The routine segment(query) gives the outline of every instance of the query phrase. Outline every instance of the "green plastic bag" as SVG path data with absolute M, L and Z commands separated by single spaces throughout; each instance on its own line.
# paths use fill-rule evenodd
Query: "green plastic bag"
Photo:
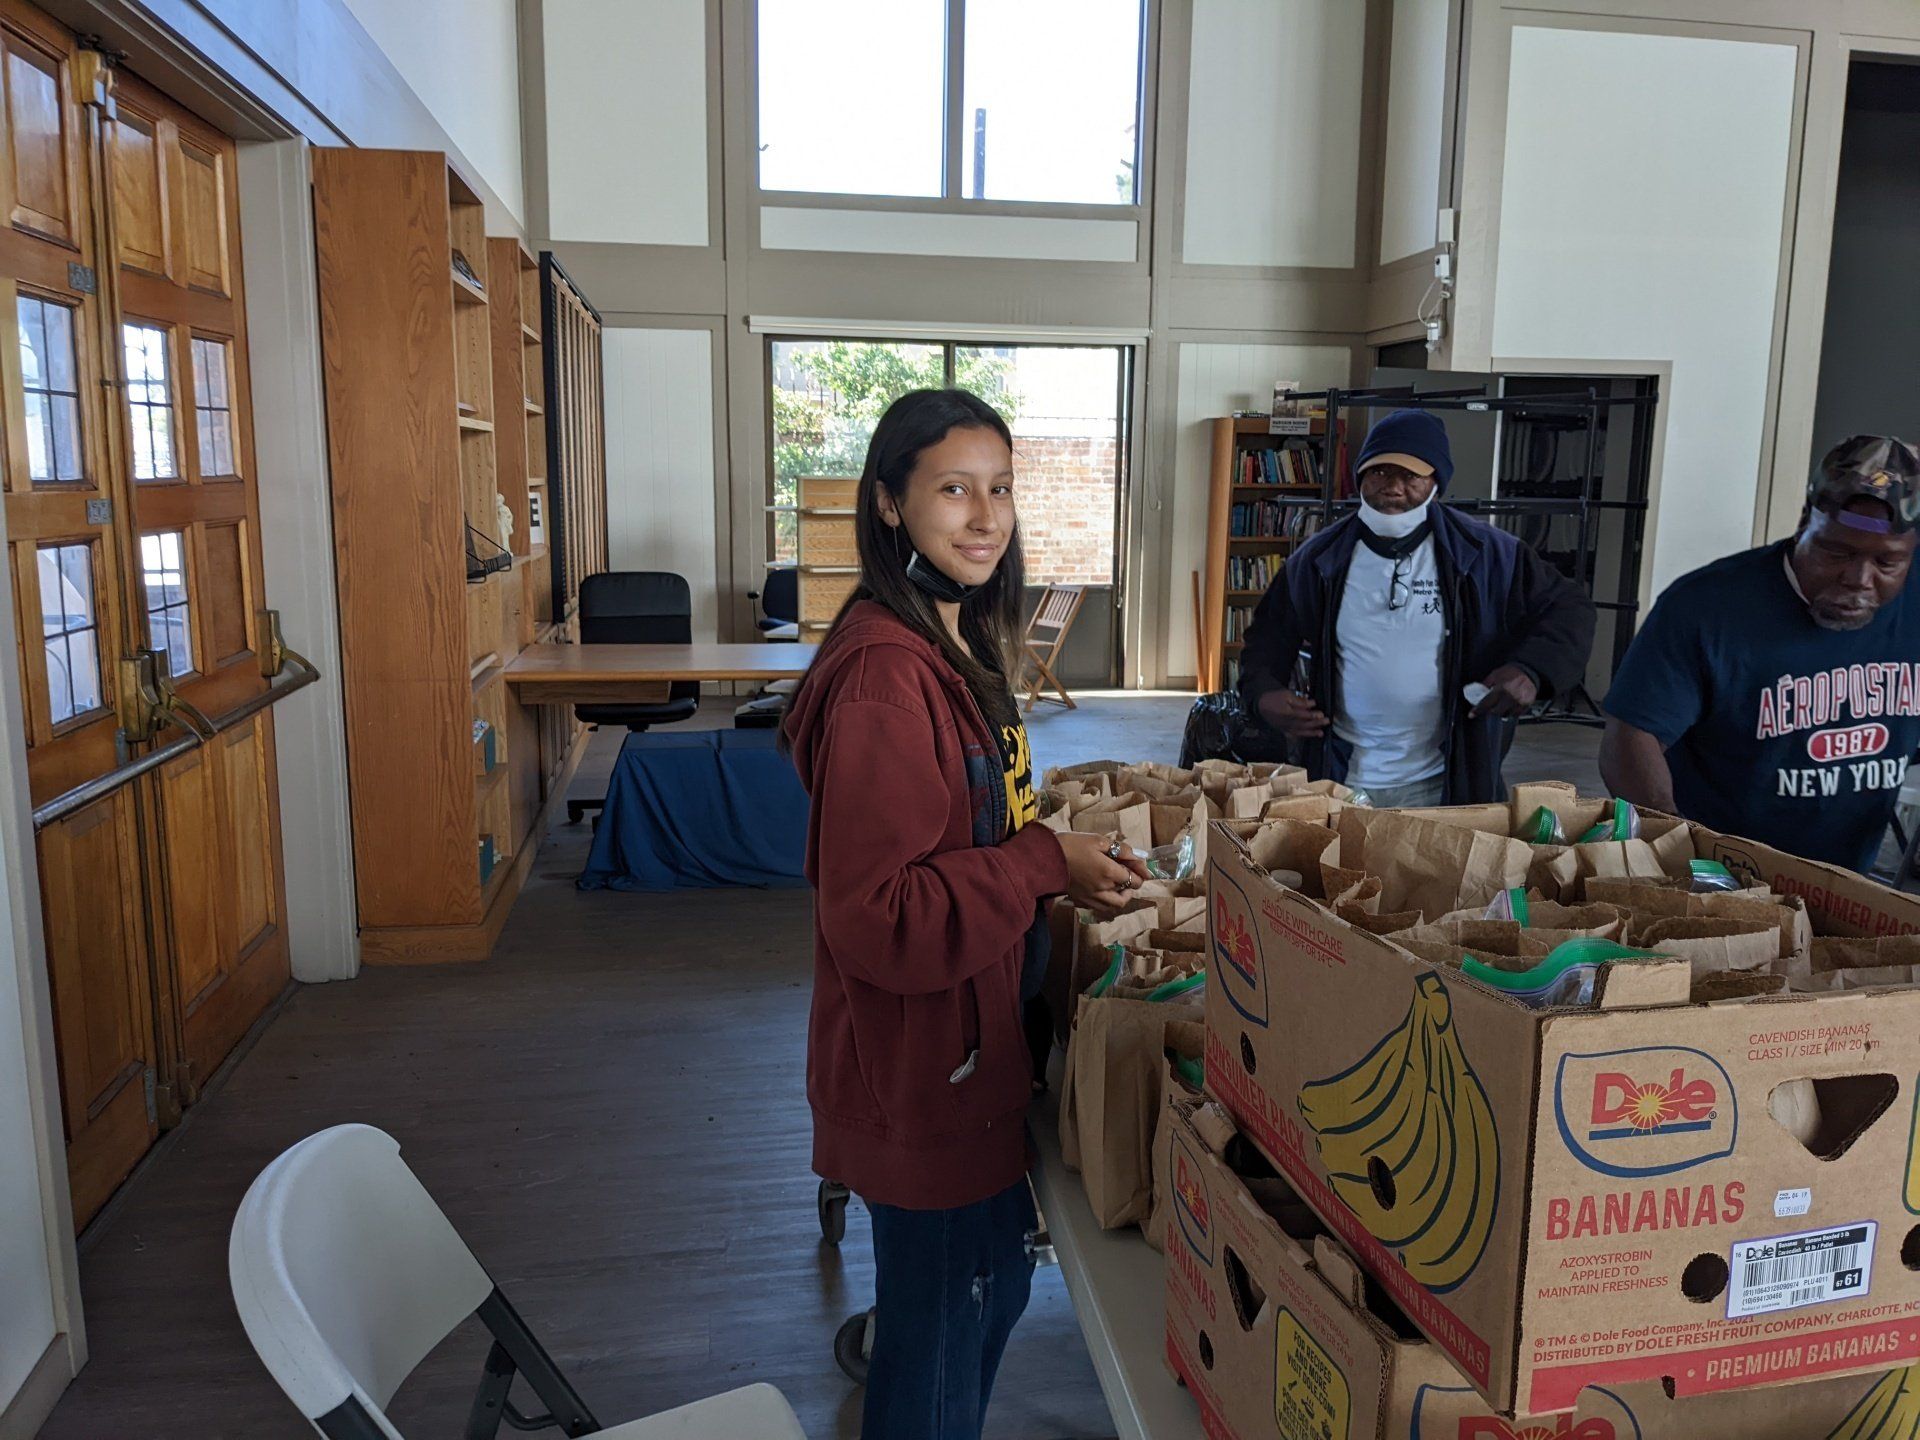
M 1538 808 L 1528 822 L 1524 825 L 1518 838 L 1533 844 L 1566 844 L 1566 838 L 1556 813 L 1548 807 L 1543 806 Z
M 1654 952 L 1632 949 L 1598 937 L 1578 937 L 1562 943 L 1530 969 L 1518 972 L 1499 969 L 1470 956 L 1462 963 L 1462 972 L 1533 1008 L 1591 1005 L 1600 968 L 1615 961 L 1657 958 Z
M 1737 878 L 1722 864 L 1716 861 L 1695 859 L 1689 862 L 1693 893 L 1740 890 L 1742 886 Z
M 1637 810 L 1627 801 L 1616 797 L 1612 800 L 1610 814 L 1583 835 L 1579 843 L 1583 844 L 1610 841 L 1623 841 L 1640 837 L 1640 823 Z

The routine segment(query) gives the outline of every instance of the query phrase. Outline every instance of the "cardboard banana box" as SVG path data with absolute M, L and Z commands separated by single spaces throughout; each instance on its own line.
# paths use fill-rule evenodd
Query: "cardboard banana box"
M 1680 1398 L 1905 1365 L 1920 1357 L 1920 990 L 1858 990 L 1693 1003 L 1686 960 L 1609 967 L 1592 1008 L 1536 1011 L 1342 918 L 1321 902 L 1280 884 L 1255 860 L 1246 828 L 1217 823 L 1211 851 L 1206 1087 L 1410 1317 L 1500 1414 L 1572 1412 L 1583 1385 L 1663 1384 Z M 1870 935 L 1920 931 L 1920 900 L 1755 845 L 1669 820 L 1660 839 L 1806 899 L 1818 928 Z M 1497 806 L 1473 835 L 1418 832 L 1433 852 L 1453 847 L 1497 878 L 1510 834 Z M 1816 1126 L 1774 1100 L 1780 1087 L 1816 1100 Z
M 1298 1223 L 1298 1208 L 1269 1181 L 1249 1186 L 1192 1122 L 1195 1106 L 1175 1103 L 1161 1132 L 1170 1187 L 1165 1217 L 1167 1360 L 1200 1406 L 1206 1433 L 1216 1440 L 1904 1440 L 1920 1433 L 1920 1373 L 1905 1369 L 1790 1386 L 1681 1398 L 1669 1397 L 1658 1383 L 1583 1389 L 1572 1412 L 1514 1420 L 1494 1413 L 1452 1365 L 1367 1283 L 1350 1256 L 1328 1236 Z

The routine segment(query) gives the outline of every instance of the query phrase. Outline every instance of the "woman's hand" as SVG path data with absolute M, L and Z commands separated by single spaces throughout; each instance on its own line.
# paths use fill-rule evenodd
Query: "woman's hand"
M 1141 882 L 1149 878 L 1145 862 L 1122 844 L 1118 846 L 1120 859 L 1108 853 L 1113 843 L 1101 836 L 1072 832 L 1056 833 L 1066 860 L 1069 872 L 1068 896 L 1076 906 L 1093 911 L 1104 919 L 1120 912 L 1130 903 Z

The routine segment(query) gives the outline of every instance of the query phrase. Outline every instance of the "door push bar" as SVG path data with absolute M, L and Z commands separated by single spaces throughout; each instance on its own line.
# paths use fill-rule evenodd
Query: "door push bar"
M 261 641 L 258 647 L 261 674 L 270 681 L 268 688 L 211 719 L 180 695 L 173 684 L 166 651 L 141 648 L 119 662 L 118 717 L 115 767 L 57 796 L 32 811 L 35 831 L 57 822 L 247 720 L 319 678 L 318 668 L 284 642 L 276 609 L 257 612 Z M 133 757 L 130 747 L 151 741 L 168 725 L 185 733 L 144 754 Z

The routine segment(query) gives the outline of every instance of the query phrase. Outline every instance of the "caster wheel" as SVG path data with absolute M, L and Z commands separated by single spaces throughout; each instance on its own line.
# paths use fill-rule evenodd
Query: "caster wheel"
M 821 1181 L 817 1194 L 817 1211 L 823 1239 L 830 1245 L 838 1246 L 844 1238 L 846 1227 L 846 1216 L 850 1195 L 846 1187 L 827 1181 Z
M 874 1312 L 870 1310 L 851 1316 L 837 1331 L 834 1342 L 834 1358 L 840 1369 L 857 1385 L 864 1385 L 867 1380 L 872 1347 Z

